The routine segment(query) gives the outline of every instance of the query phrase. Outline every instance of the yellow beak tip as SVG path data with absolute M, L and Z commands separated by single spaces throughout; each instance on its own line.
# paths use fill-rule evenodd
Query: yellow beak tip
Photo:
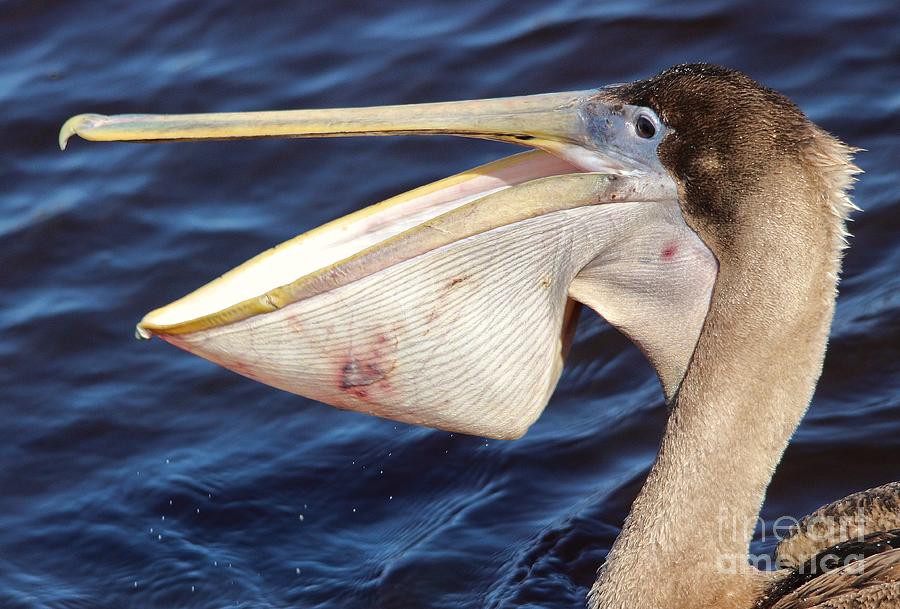
M 63 124 L 60 130 L 58 138 L 58 142 L 60 150 L 64 151 L 66 148 L 68 140 L 74 135 L 76 135 L 78 127 L 81 124 L 83 115 L 78 115 L 70 118 Z
M 100 115 L 96 114 L 79 114 L 68 119 L 61 127 L 58 138 L 58 143 L 61 150 L 65 150 L 69 139 L 76 135 L 85 137 L 84 131 L 88 129 L 98 122 L 98 119 L 104 118 Z

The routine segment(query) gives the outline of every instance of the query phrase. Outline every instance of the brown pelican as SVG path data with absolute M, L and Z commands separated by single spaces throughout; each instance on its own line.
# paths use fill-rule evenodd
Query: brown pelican
M 735 71 L 708 65 L 684 65 L 635 83 L 585 91 L 502 99 L 375 108 L 190 115 L 79 115 L 63 125 L 61 146 L 74 134 L 93 140 L 181 140 L 259 137 L 325 137 L 397 134 L 450 134 L 512 142 L 537 149 L 448 178 L 343 218 L 267 251 L 174 303 L 148 314 L 137 328 L 143 337 L 155 335 L 254 379 L 341 407 L 423 425 L 498 438 L 520 437 L 540 414 L 555 386 L 580 305 L 591 307 L 633 340 L 653 363 L 672 407 L 658 456 L 590 595 L 590 606 L 616 609 L 900 607 L 900 484 L 890 484 L 825 507 L 801 522 L 779 548 L 780 571 L 763 571 L 747 564 L 750 538 L 770 477 L 808 405 L 821 368 L 833 311 L 854 173 L 852 150 L 810 122 L 789 99 Z

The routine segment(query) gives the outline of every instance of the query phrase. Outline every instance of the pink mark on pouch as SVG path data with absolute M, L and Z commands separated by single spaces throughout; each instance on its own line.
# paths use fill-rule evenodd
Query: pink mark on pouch
M 678 245 L 675 243 L 671 243 L 662 249 L 660 256 L 660 260 L 666 262 L 672 261 L 675 257 L 678 251 Z
M 384 334 L 380 334 L 370 339 L 366 344 L 356 345 L 349 356 L 342 363 L 339 370 L 337 385 L 340 390 L 364 401 L 377 400 L 377 396 L 382 396 L 393 388 L 390 382 L 389 378 L 396 365 L 396 353 L 397 345 L 395 337 Z

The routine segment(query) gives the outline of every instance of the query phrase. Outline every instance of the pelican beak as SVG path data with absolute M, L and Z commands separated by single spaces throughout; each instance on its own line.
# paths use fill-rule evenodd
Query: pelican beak
M 403 194 L 330 223 L 266 251 L 192 293 L 146 315 L 137 328 L 141 337 L 157 336 L 250 378 L 340 407 L 433 427 L 499 438 L 519 437 L 540 414 L 556 385 L 580 303 L 590 306 L 634 339 L 652 361 L 669 395 L 678 384 L 702 323 L 715 274 L 684 272 L 685 263 L 712 257 L 680 217 L 673 181 L 598 134 L 597 121 L 616 110 L 598 99 L 598 90 L 499 99 L 370 108 L 179 115 L 77 115 L 65 123 L 59 136 L 62 148 L 74 134 L 93 141 L 158 141 L 276 137 L 442 134 L 506 141 L 539 149 L 486 165 Z
M 512 142 L 542 149 L 563 157 L 569 148 L 583 146 L 586 140 L 580 112 L 585 102 L 595 91 L 581 91 L 506 98 L 424 104 L 345 109 L 299 110 L 176 115 L 132 115 L 110 116 L 83 114 L 71 118 L 62 127 L 59 139 L 60 148 L 65 149 L 68 140 L 73 134 L 92 141 L 157 141 L 289 137 L 325 137 L 430 134 L 447 134 Z

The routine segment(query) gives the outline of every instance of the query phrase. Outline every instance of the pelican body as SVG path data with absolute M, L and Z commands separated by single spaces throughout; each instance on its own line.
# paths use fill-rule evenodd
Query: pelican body
M 854 173 L 851 149 L 817 127 L 786 97 L 733 70 L 698 63 L 674 67 L 646 80 L 592 90 L 501 99 L 369 108 L 182 115 L 78 115 L 62 126 L 60 145 L 76 134 L 86 139 L 138 141 L 413 134 L 448 134 L 510 142 L 534 149 L 407 192 L 276 246 L 172 304 L 150 312 L 137 327 L 140 337 L 156 336 L 253 379 L 336 406 L 431 427 L 503 439 L 519 438 L 539 416 L 554 391 L 581 306 L 590 307 L 634 341 L 654 366 L 671 409 L 658 456 L 590 594 L 589 605 L 606 609 L 900 607 L 900 485 L 890 484 L 821 509 L 819 521 L 845 523 L 855 506 L 855 525 L 826 536 L 807 520 L 778 548 L 780 571 L 762 572 L 747 563 L 750 537 L 772 473 L 809 403 L 822 366 L 833 311 Z M 811 564 L 827 565 L 813 577 L 803 570 Z M 731 533 L 725 536 L 715 526 L 725 520 Z

